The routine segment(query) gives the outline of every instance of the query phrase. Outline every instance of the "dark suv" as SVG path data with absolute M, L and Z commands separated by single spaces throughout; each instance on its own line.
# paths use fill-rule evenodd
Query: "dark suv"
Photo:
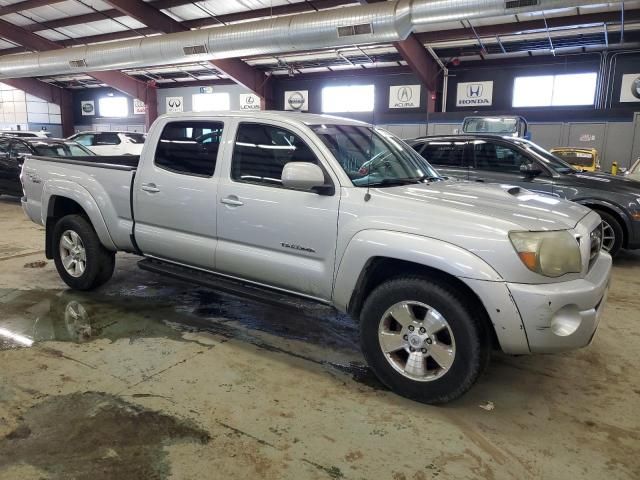
M 640 249 L 640 182 L 601 173 L 582 172 L 530 141 L 519 138 L 475 134 L 421 138 L 407 141 L 413 148 L 432 164 L 444 175 L 472 181 L 516 185 L 538 193 L 575 201 L 596 210 L 603 219 L 604 229 L 603 247 L 613 255 L 617 254 L 621 248 Z M 551 202 L 548 209 L 554 209 Z M 536 216 L 533 210 L 530 215 Z

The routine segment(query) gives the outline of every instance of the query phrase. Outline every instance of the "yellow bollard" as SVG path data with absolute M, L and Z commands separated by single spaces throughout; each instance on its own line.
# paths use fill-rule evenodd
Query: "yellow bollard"
M 611 169 L 611 174 L 615 176 L 618 172 L 618 166 L 617 162 L 614 161 L 612 164 Z

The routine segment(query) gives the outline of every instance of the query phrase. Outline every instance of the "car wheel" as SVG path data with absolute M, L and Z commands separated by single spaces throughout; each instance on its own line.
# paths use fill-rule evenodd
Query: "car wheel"
M 421 402 L 433 404 L 446 403 L 462 395 L 474 384 L 488 363 L 491 343 L 486 327 L 478 317 L 476 305 L 471 305 L 455 287 L 434 282 L 422 277 L 402 277 L 390 280 L 377 287 L 367 298 L 361 313 L 361 343 L 363 352 L 369 365 L 382 382 L 398 394 Z
M 595 210 L 601 217 L 603 224 L 603 236 L 602 249 L 609 253 L 614 257 L 618 254 L 623 245 L 624 232 L 620 223 L 615 217 L 607 212 L 600 210 Z
M 92 227 L 85 217 L 78 215 L 69 215 L 60 219 L 55 225 L 53 236 L 55 242 L 54 255 L 54 261 L 59 275 L 68 286 L 77 290 L 89 290 L 99 287 L 111 278 L 115 265 L 115 254 L 104 248 Z

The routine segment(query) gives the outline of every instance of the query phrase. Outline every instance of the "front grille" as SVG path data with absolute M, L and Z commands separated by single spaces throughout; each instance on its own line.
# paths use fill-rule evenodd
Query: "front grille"
M 597 258 L 602 248 L 603 230 L 603 224 L 599 224 L 590 234 L 590 241 L 589 264 L 590 268 Z

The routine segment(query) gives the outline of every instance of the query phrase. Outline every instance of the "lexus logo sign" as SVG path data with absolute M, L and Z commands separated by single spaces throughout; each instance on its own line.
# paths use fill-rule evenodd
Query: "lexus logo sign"
M 456 105 L 459 107 L 467 107 L 490 106 L 492 105 L 493 90 L 493 81 L 484 81 L 480 82 L 466 82 L 458 83 L 457 88 L 457 100 Z
M 240 94 L 239 99 L 240 97 L 240 110 L 261 110 L 261 104 L 260 99 L 257 95 L 253 94 Z
M 412 108 L 420 108 L 420 94 L 421 90 L 420 85 L 400 85 L 398 86 L 391 86 L 389 92 L 389 109 Z

